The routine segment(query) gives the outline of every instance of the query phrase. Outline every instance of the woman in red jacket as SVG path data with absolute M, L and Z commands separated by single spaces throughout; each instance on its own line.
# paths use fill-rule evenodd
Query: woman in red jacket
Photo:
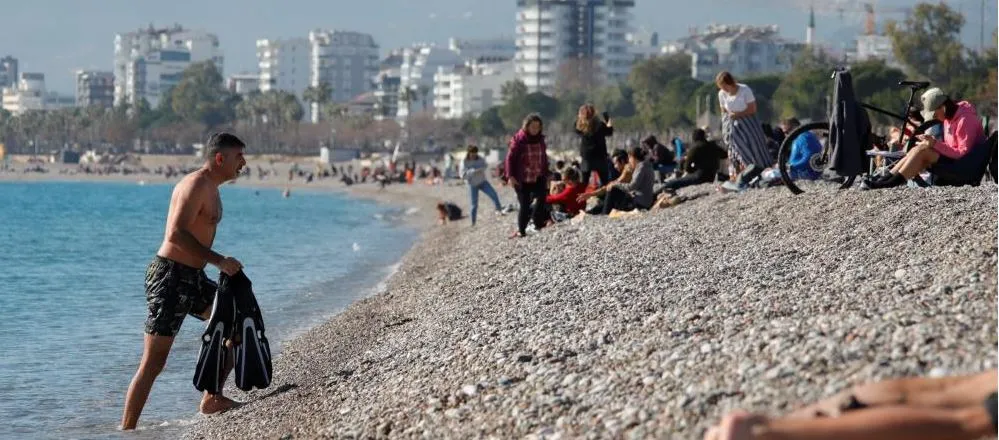
M 548 181 L 549 165 L 546 146 L 543 131 L 543 123 L 540 115 L 533 113 L 526 117 L 520 130 L 515 134 L 511 140 L 504 166 L 509 185 L 515 189 L 520 207 L 518 218 L 518 230 L 511 238 L 525 236 L 528 222 L 532 216 L 532 202 L 537 201 L 536 209 L 533 209 L 533 218 L 536 229 L 542 229 L 546 224 L 545 203 L 548 190 Z
M 566 214 L 570 217 L 577 215 L 585 206 L 585 200 L 582 204 L 578 200 L 578 196 L 582 194 L 585 190 L 584 186 L 580 181 L 580 172 L 574 168 L 570 167 L 563 172 L 563 181 L 565 184 L 565 188 L 557 194 L 551 194 L 546 197 L 546 203 L 553 205 L 557 204 L 561 205 Z

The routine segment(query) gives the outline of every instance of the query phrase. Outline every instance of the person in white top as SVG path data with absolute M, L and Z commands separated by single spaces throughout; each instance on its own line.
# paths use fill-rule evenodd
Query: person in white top
M 747 166 L 753 165 L 760 171 L 773 165 L 776 159 L 769 152 L 761 123 L 756 115 L 757 106 L 754 94 L 748 86 L 737 82 L 730 72 L 724 71 L 717 75 L 716 84 L 719 89 L 718 96 L 722 119 L 723 139 L 729 150 L 730 172 L 733 178 Z M 744 187 L 757 173 L 752 176 L 741 176 L 737 186 Z

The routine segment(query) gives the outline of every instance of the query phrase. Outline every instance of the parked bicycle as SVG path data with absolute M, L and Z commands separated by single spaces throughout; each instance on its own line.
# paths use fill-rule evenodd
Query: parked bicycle
M 914 103 L 917 93 L 929 87 L 930 82 L 920 81 L 901 81 L 898 86 L 910 88 L 910 96 L 900 114 L 867 103 L 859 102 L 862 108 L 882 114 L 900 121 L 899 131 L 905 134 L 907 126 L 912 129 L 912 135 L 908 136 L 906 142 L 902 147 L 901 151 L 906 152 L 914 146 L 917 140 L 917 136 L 923 134 L 932 127 L 942 123 L 937 120 L 927 121 L 917 126 L 909 120 L 908 113 L 915 108 Z M 807 132 L 814 132 L 820 139 L 829 137 L 830 123 L 825 121 L 804 124 L 790 132 L 782 143 L 778 153 L 778 168 L 784 184 L 793 194 L 800 194 L 805 192 L 793 182 L 789 174 L 788 163 L 791 153 L 792 145 L 797 138 Z M 829 142 L 824 142 L 821 153 L 812 159 L 813 168 L 824 171 L 830 167 L 834 146 Z M 863 150 L 868 151 L 873 149 L 885 151 L 889 150 L 889 138 L 869 133 Z M 850 188 L 854 182 L 857 176 L 846 176 L 841 184 L 840 189 Z

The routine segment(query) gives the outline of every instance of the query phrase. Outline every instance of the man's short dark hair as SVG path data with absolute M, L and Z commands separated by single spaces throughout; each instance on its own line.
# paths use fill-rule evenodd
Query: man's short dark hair
M 234 135 L 226 132 L 218 132 L 212 134 L 206 142 L 205 149 L 207 153 L 205 157 L 207 158 L 211 158 L 225 149 L 232 148 L 245 148 L 246 144 Z

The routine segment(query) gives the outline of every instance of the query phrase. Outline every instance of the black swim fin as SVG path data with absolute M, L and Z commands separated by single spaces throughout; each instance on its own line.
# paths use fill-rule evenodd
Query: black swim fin
M 239 343 L 235 349 L 235 381 L 238 388 L 244 391 L 249 391 L 255 387 L 262 389 L 270 385 L 273 371 L 271 360 L 271 355 L 259 306 L 252 291 L 252 284 L 242 271 L 229 278 L 235 293 L 234 298 L 236 314 L 236 320 L 235 329 Z
M 225 345 L 225 341 L 232 337 L 235 309 L 232 292 L 226 284 L 227 280 L 222 276 L 214 301 L 212 313 L 202 337 L 202 345 L 199 355 L 193 381 L 194 387 L 200 391 L 206 391 L 212 394 L 220 394 L 224 386 L 222 373 L 227 360 L 229 351 Z

